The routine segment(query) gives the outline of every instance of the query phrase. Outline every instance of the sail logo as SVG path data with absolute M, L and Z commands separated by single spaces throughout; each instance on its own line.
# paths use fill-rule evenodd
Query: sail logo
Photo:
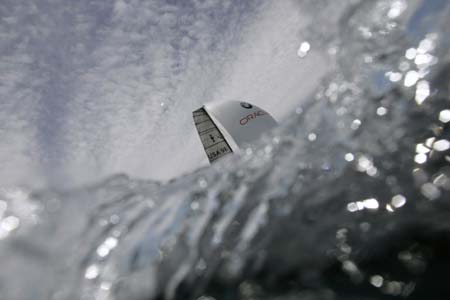
M 250 109 L 254 106 L 249 103 L 245 102 L 244 102 L 240 102 L 241 107 L 248 109 Z
M 250 121 L 258 117 L 259 116 L 266 115 L 267 113 L 261 110 L 259 110 L 240 119 L 240 124 L 243 126 L 247 124 Z

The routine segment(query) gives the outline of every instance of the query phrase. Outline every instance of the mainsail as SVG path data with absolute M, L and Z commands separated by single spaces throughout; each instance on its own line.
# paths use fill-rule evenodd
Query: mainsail
M 253 140 L 257 139 L 262 133 L 275 127 L 277 123 L 271 115 L 262 109 L 256 106 L 246 102 L 231 101 L 210 103 L 193 112 L 194 121 L 202 143 L 209 160 L 211 163 L 226 154 L 238 151 L 240 147 L 244 146 Z

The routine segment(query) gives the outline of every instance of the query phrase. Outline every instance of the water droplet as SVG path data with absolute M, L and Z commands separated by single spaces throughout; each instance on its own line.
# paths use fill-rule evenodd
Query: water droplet
M 442 110 L 439 114 L 439 119 L 442 123 L 446 123 L 450 122 L 450 110 L 448 109 L 444 110 Z
M 404 82 L 404 86 L 406 87 L 410 87 L 416 84 L 416 83 L 419 79 L 419 74 L 415 71 L 408 71 L 405 76 Z
M 435 184 L 435 185 L 443 188 L 447 190 L 450 190 L 450 178 L 445 174 L 441 173 L 433 180 L 433 184 Z
M 427 65 L 433 62 L 435 58 L 434 57 L 433 55 L 426 53 L 424 54 L 417 54 L 414 60 L 414 63 L 419 66 L 422 65 Z
M 378 107 L 376 111 L 377 115 L 382 116 L 386 115 L 387 113 L 387 109 L 385 107 L 381 106 L 379 107 Z
M 369 55 L 365 55 L 363 59 L 365 63 L 369 64 L 372 63 L 373 63 L 373 57 Z
M 114 214 L 115 215 L 111 215 L 109 219 L 110 223 L 114 225 L 117 225 L 120 221 L 120 217 L 118 215 Z
M 390 281 L 385 283 L 384 291 L 386 294 L 390 294 L 396 296 L 400 295 L 404 284 L 402 282 L 394 281 Z
M 101 289 L 107 291 L 111 289 L 112 285 L 112 283 L 111 282 L 107 282 L 105 281 L 101 283 L 100 286 Z
M 427 38 L 424 39 L 420 42 L 418 47 L 417 50 L 418 53 L 426 53 L 431 51 L 435 49 L 434 35 L 430 34 L 432 35 L 427 35 Z
M 399 63 L 399 71 L 404 72 L 408 71 L 410 68 L 410 63 L 406 61 L 403 61 Z
M 343 262 L 342 266 L 343 270 L 348 271 L 346 272 L 353 273 L 358 272 L 358 269 L 355 263 L 349 260 L 347 260 Z
M 110 249 L 104 245 L 103 244 L 98 247 L 96 253 L 97 251 L 98 256 L 102 257 L 106 257 L 110 252 Z
M 348 203 L 347 206 L 347 210 L 350 212 L 355 212 L 359 210 L 359 208 L 357 204 L 358 203 L 352 202 L 350 203 Z
M 297 52 L 297 54 L 300 58 L 304 58 L 308 53 L 309 52 L 311 47 L 309 43 L 309 42 L 306 41 L 301 43 L 299 48 Z
M 357 166 L 357 170 L 361 172 L 365 172 L 369 169 L 373 167 L 373 163 L 372 163 L 371 159 L 370 159 L 366 156 L 363 155 L 358 158 Z
M 9 216 L 5 218 L 4 218 L 1 223 L 0 226 L 1 230 L 3 230 L 9 232 L 10 232 L 18 228 L 20 224 L 20 219 L 15 216 Z
M 94 264 L 95 265 L 91 265 L 86 269 L 85 274 L 85 278 L 91 280 L 97 278 L 99 274 L 99 270 L 98 266 Z
M 353 120 L 353 121 L 350 127 L 351 127 L 352 130 L 357 130 L 360 126 L 361 125 L 361 121 L 358 119 L 357 119 Z
M 416 153 L 421 153 L 425 154 L 430 152 L 431 151 L 430 148 L 426 147 L 424 144 L 420 143 L 416 145 Z
M 354 160 L 354 155 L 351 153 L 346 153 L 344 157 L 346 161 L 350 162 Z
M 270 155 L 271 154 L 273 149 L 271 145 L 267 145 L 264 147 L 264 151 L 266 155 Z
M 391 202 L 392 206 L 394 206 L 396 208 L 402 207 L 406 202 L 406 198 L 403 195 L 399 194 L 392 197 Z
M 396 1 L 394 2 L 393 2 L 389 10 L 387 15 L 389 19 L 394 19 L 400 16 L 405 10 L 407 6 L 405 2 L 403 1 Z
M 370 281 L 370 282 L 373 286 L 378 287 L 378 288 L 382 286 L 384 281 L 383 277 L 379 275 L 373 275 L 375 276 L 371 276 Z
M 407 49 L 405 53 L 405 57 L 410 60 L 411 60 L 415 59 L 417 52 L 418 51 L 414 48 L 411 48 Z
M 421 189 L 421 193 L 426 197 L 431 200 L 434 200 L 440 197 L 441 193 L 438 187 L 431 183 L 426 183 L 422 185 Z
M 414 161 L 419 164 L 424 164 L 427 160 L 427 156 L 424 154 L 422 153 L 418 153 L 420 154 L 415 155 Z
M 198 183 L 200 187 L 201 188 L 203 189 L 207 187 L 208 186 L 208 182 L 204 179 L 206 178 L 202 178 L 202 177 L 198 179 Z
M 369 28 L 364 26 L 359 26 L 361 27 L 358 27 L 359 32 L 360 32 L 363 37 L 363 38 L 368 39 L 372 37 L 372 33 Z
M 429 148 L 431 148 L 435 140 L 435 137 L 429 137 L 431 138 L 427 138 L 425 142 L 425 146 Z
M 394 210 L 392 206 L 390 206 L 392 205 L 388 203 L 387 205 L 386 203 L 386 210 L 389 212 L 394 212 Z
M 433 149 L 437 151 L 445 151 L 449 149 L 450 149 L 450 142 L 447 140 L 443 139 L 436 141 L 433 145 Z
M 117 238 L 113 237 L 108 237 L 97 249 L 97 253 L 100 257 L 104 257 L 108 255 L 109 255 L 110 251 L 116 247 L 118 243 L 118 242 Z
M 200 206 L 199 202 L 198 201 L 194 201 L 190 204 L 190 208 L 194 211 L 198 210 Z
M 372 177 L 377 175 L 378 171 L 378 169 L 376 167 L 372 166 L 366 170 L 367 175 L 368 175 Z
M 119 241 L 115 238 L 113 237 L 109 237 L 105 240 L 104 244 L 111 249 L 115 248 L 117 246 L 118 242 Z
M 362 201 L 365 208 L 372 210 L 375 210 L 379 208 L 379 204 L 377 200 L 374 198 L 370 198 Z
M 387 72 L 386 75 L 391 82 L 397 82 L 401 80 L 403 76 L 401 73 L 397 72 Z
M 421 105 L 427 98 L 430 94 L 430 87 L 428 82 L 424 80 L 422 80 L 417 83 L 416 91 L 415 100 L 418 105 Z
M 204 259 L 200 259 L 196 265 L 195 269 L 199 271 L 204 271 L 207 267 L 206 263 Z
M 314 133 L 309 133 L 308 136 L 308 140 L 311 141 L 315 141 L 317 139 L 317 135 Z

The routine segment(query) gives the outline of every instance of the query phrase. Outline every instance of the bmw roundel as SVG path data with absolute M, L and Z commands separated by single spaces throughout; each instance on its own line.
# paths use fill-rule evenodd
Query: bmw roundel
M 240 104 L 243 108 L 250 109 L 253 107 L 252 105 L 246 102 L 240 102 Z

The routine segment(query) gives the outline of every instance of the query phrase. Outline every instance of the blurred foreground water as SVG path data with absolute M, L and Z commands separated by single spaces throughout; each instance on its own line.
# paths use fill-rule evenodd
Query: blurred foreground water
M 446 1 L 350 1 L 299 1 L 302 9 L 316 19 L 303 33 L 305 39 L 298 51 L 299 56 L 306 57 L 317 49 L 327 49 L 332 69 L 312 95 L 276 130 L 265 137 L 256 145 L 209 167 L 165 183 L 131 179 L 125 175 L 118 175 L 84 188 L 62 191 L 50 190 L 35 192 L 19 188 L 3 188 L 0 192 L 0 299 L 360 299 L 450 299 L 450 288 L 447 283 L 450 272 L 450 137 L 449 133 L 450 113 L 450 3 Z

